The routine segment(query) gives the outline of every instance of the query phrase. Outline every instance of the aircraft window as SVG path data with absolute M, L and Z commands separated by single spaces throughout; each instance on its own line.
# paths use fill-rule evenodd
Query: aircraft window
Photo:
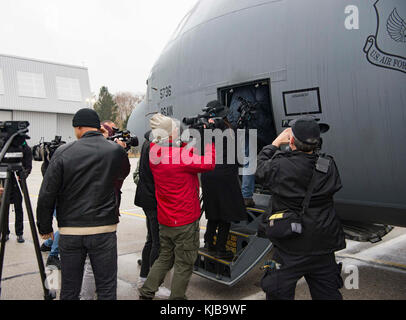
M 286 92 L 283 93 L 283 97 L 285 110 L 285 115 L 288 116 L 307 114 L 314 114 L 321 113 L 321 107 L 320 92 L 319 88 L 313 88 L 309 89 L 305 89 Z

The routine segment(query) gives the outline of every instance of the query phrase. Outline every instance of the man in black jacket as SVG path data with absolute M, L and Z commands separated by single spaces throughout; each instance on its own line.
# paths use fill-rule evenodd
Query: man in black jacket
M 44 240 L 53 236 L 52 221 L 53 212 L 55 207 L 59 230 L 61 235 L 59 244 L 60 250 L 62 279 L 61 300 L 78 300 L 82 283 L 85 259 L 89 254 L 95 278 L 97 294 L 99 300 L 116 299 L 117 279 L 117 241 L 116 232 L 119 221 L 118 212 L 118 200 L 115 190 L 115 185 L 126 178 L 129 173 L 130 167 L 127 155 L 123 148 L 116 143 L 107 141 L 100 131 L 100 121 L 96 111 L 89 109 L 82 109 L 75 114 L 73 124 L 78 141 L 60 147 L 55 153 L 50 163 L 42 184 L 38 201 L 37 210 L 38 230 Z
M 346 248 L 345 239 L 341 224 L 335 213 L 333 195 L 342 188 L 338 170 L 332 157 L 326 157 L 330 162 L 327 173 L 316 171 L 313 191 L 309 207 L 302 218 L 303 233 L 296 237 L 287 239 L 272 239 L 275 249 L 273 268 L 269 268 L 261 282 L 262 287 L 267 294 L 267 299 L 294 299 L 296 284 L 299 279 L 304 276 L 308 284 L 313 299 L 343 299 L 338 289 L 342 288 L 341 265 L 336 264 L 334 252 Z M 313 118 L 305 117 L 295 121 L 290 129 L 285 130 L 271 145 L 264 148 L 258 158 L 257 179 L 269 188 L 272 194 L 271 215 L 288 209 L 292 211 L 300 212 L 304 198 L 310 184 L 318 156 L 316 152 L 320 139 L 320 127 Z M 282 144 L 289 144 L 292 151 L 286 152 L 277 152 Z

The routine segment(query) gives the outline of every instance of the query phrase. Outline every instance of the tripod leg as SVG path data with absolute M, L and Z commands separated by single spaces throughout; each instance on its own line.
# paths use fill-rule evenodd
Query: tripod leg
M 55 292 L 49 290 L 46 286 L 46 276 L 44 264 L 42 257 L 37 231 L 36 227 L 32 208 L 30 200 L 27 186 L 25 178 L 21 178 L 20 182 L 20 186 L 23 192 L 25 203 L 30 224 L 33 241 L 39 269 L 44 293 L 44 300 L 51 300 L 55 299 Z
M 8 229 L 7 227 L 8 221 L 9 208 L 10 192 L 10 181 L 9 176 L 5 179 L 4 192 L 3 197 L 0 208 L 0 230 L 1 234 L 0 269 L 0 298 L 1 296 L 1 283 L 3 267 L 5 251 L 6 238 Z

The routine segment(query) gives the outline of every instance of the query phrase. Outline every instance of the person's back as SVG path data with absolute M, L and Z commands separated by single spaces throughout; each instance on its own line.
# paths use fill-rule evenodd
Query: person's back
M 313 299 L 343 299 L 339 290 L 342 286 L 341 265 L 336 264 L 334 252 L 346 247 L 343 229 L 334 209 L 334 194 L 342 188 L 338 170 L 332 157 L 323 156 L 324 160 L 319 162 L 320 167 L 316 166 L 319 156 L 315 151 L 320 143 L 320 127 L 313 118 L 305 117 L 294 122 L 291 129 L 285 130 L 271 145 L 264 148 L 258 156 L 257 178 L 263 184 L 268 187 L 272 194 L 272 198 L 265 226 L 265 232 L 274 245 L 273 261 L 269 262 L 265 273 L 261 281 L 261 286 L 266 293 L 269 300 L 294 299 L 297 281 L 305 276 Z M 289 144 L 292 151 L 282 152 L 279 149 L 282 144 Z M 282 222 L 290 217 L 296 217 L 288 223 Z M 278 226 L 283 229 L 274 229 Z
M 101 133 L 93 131 L 87 133 L 79 140 L 61 147 L 56 152 L 47 171 L 44 181 L 47 181 L 47 176 L 55 176 L 55 172 L 59 170 L 63 173 L 57 199 L 57 217 L 59 227 L 94 227 L 118 223 L 118 217 L 116 207 L 117 201 L 113 183 L 118 180 L 124 180 L 129 170 L 128 158 L 123 148 L 116 144 L 105 139 Z M 46 183 L 40 193 L 41 200 L 46 196 L 48 188 Z M 45 200 L 40 202 L 49 208 L 53 205 Z
M 329 156 L 330 164 L 328 172 L 324 174 L 316 172 L 314 188 L 309 207 L 302 219 L 303 233 L 297 238 L 278 240 L 274 239 L 273 242 L 285 251 L 291 254 L 305 254 L 316 255 L 334 252 L 345 247 L 344 235 L 342 231 L 341 225 L 336 215 L 333 197 L 342 187 L 339 173 L 333 158 Z M 271 173 L 267 178 L 267 184 L 272 195 L 272 213 L 281 212 L 288 209 L 298 212 L 301 211 L 303 201 L 311 180 L 318 156 L 315 154 L 309 154 L 298 151 L 277 154 L 273 160 L 273 168 Z M 262 151 L 266 152 L 268 147 Z M 257 171 L 261 171 L 260 167 Z
M 180 226 L 189 224 L 197 220 L 200 216 L 199 187 L 198 173 L 210 171 L 215 168 L 215 154 L 214 147 L 210 144 L 206 146 L 206 152 L 205 152 L 207 163 L 205 163 L 204 157 L 185 150 L 185 146 L 161 145 L 151 143 L 150 162 L 151 170 L 154 177 L 158 206 L 158 220 L 160 224 L 172 227 Z M 188 158 L 187 165 L 184 161 L 183 157 Z

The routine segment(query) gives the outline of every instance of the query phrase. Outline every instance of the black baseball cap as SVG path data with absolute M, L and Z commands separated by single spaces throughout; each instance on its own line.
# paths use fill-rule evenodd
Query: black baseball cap
M 319 125 L 315 119 L 311 117 L 306 116 L 293 121 L 292 121 L 291 125 L 293 134 L 296 139 L 305 144 L 310 145 L 316 145 L 319 143 L 320 139 L 321 130 Z
M 101 127 L 100 119 L 97 113 L 93 110 L 88 108 L 84 108 L 84 109 L 79 110 L 74 116 L 72 123 L 73 127 L 87 127 L 100 129 Z

